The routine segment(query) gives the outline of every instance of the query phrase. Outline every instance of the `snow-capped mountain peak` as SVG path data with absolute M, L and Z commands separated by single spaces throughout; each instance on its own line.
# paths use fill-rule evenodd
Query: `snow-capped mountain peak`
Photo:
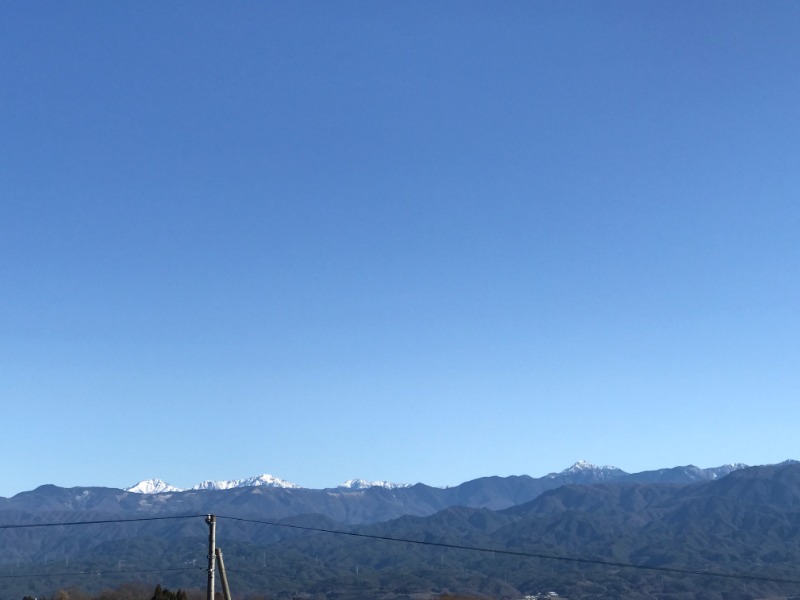
M 193 490 L 225 490 L 235 488 L 263 486 L 267 487 L 300 489 L 299 485 L 268 474 L 264 474 L 244 479 L 218 481 L 205 481 L 188 489 Z M 154 494 L 187 491 L 171 485 L 160 479 L 149 479 L 138 483 L 124 490 L 128 492 L 147 494 Z
M 244 479 L 217 481 L 205 481 L 190 488 L 192 490 L 223 490 L 244 487 L 254 487 L 261 486 L 277 488 L 299 489 L 303 486 L 278 478 L 269 474 L 263 474 L 256 476 Z
M 351 479 L 339 484 L 338 488 L 359 490 L 377 487 L 388 489 L 393 489 L 411 487 L 411 484 L 403 483 L 396 483 L 385 481 L 370 481 L 362 479 Z
M 141 481 L 134 485 L 124 489 L 128 492 L 146 494 L 152 494 L 172 492 L 179 492 L 183 490 L 167 483 L 160 479 L 151 479 L 147 480 Z
M 596 465 L 585 460 L 579 460 L 570 467 L 561 472 L 567 473 L 571 473 L 596 470 L 600 468 Z
M 562 472 L 565 473 L 575 473 L 591 471 L 606 471 L 621 472 L 621 469 L 610 465 L 600 466 L 594 464 L 584 460 L 579 460 L 570 467 Z
M 704 471 L 709 475 L 711 479 L 717 479 L 725 476 L 729 474 L 734 471 L 742 469 L 747 468 L 747 465 L 740 463 L 733 463 L 725 465 L 719 467 L 706 469 Z
M 571 466 L 558 473 L 550 473 L 546 477 L 551 478 L 570 476 L 578 476 L 582 478 L 588 477 L 604 479 L 607 478 L 612 478 L 625 475 L 625 472 L 618 468 L 610 465 L 604 466 L 599 466 L 584 460 L 579 460 Z

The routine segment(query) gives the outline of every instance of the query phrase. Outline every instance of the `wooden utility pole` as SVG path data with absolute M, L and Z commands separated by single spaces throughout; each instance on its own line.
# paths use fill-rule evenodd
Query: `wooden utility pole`
M 221 580 L 223 593 L 225 600 L 231 600 L 230 590 L 228 585 L 227 576 L 224 565 L 222 552 L 220 548 L 217 547 L 215 551 L 216 553 L 216 558 L 220 573 L 220 578 Z
M 215 590 L 214 592 L 215 582 L 214 574 L 216 553 L 215 552 L 215 531 L 216 521 L 215 516 L 209 514 L 206 518 L 206 522 L 209 527 L 209 542 L 208 567 L 207 600 L 214 600 Z

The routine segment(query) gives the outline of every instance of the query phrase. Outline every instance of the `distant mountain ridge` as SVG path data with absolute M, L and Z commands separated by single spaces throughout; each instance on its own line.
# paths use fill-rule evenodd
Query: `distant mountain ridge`
M 237 488 L 254 487 L 262 486 L 267 487 L 289 489 L 306 489 L 297 484 L 268 474 L 264 474 L 242 479 L 216 481 L 208 480 L 186 489 L 180 488 L 167 483 L 160 479 L 143 480 L 134 485 L 124 489 L 125 492 L 148 494 L 179 492 L 195 490 L 225 490 Z M 375 487 L 391 489 L 410 487 L 411 484 L 382 481 L 370 481 L 362 479 L 350 479 L 337 486 L 338 488 L 353 489 L 367 489 Z
M 203 515 L 214 514 L 222 521 L 226 550 L 255 575 L 268 563 L 271 579 L 249 583 L 253 593 L 267 584 L 285 592 L 297 591 L 297 573 L 315 573 L 304 582 L 310 600 L 325 600 L 327 591 L 351 577 L 357 564 L 368 588 L 404 589 L 411 580 L 418 591 L 442 589 L 515 598 L 544 589 L 557 590 L 562 597 L 685 600 L 748 600 L 796 596 L 774 582 L 751 583 L 752 593 L 741 594 L 741 581 L 691 579 L 680 573 L 608 570 L 603 561 L 658 567 L 750 574 L 794 581 L 800 554 L 796 541 L 800 526 L 800 465 L 795 461 L 749 468 L 734 464 L 708 469 L 686 466 L 632 474 L 582 461 L 561 472 L 538 478 L 520 476 L 479 478 L 451 488 L 435 488 L 421 484 L 393 489 L 379 486 L 313 489 L 272 487 L 264 485 L 145 494 L 110 488 L 64 488 L 48 485 L 0 501 L 0 522 L 9 529 L 0 543 L 0 576 L 15 577 L 18 570 L 36 573 L 68 560 L 76 570 L 99 573 L 92 586 L 126 581 L 122 563 L 148 565 L 155 555 L 157 567 L 174 569 L 173 587 L 190 586 L 197 573 L 185 569 L 202 559 L 207 533 Z M 362 533 L 385 540 L 394 538 L 584 559 L 590 562 L 537 561 L 506 559 L 442 550 L 366 541 Z M 25 579 L 9 578 L 3 586 L 13 585 L 16 598 L 27 592 Z M 43 528 L 31 524 L 83 522 L 87 527 Z M 357 537 L 331 536 L 332 531 L 355 532 Z
M 301 489 L 299 485 L 268 474 L 263 474 L 243 479 L 214 481 L 208 480 L 191 487 L 187 490 L 224 490 L 245 487 L 256 487 L 260 486 L 289 489 Z M 124 491 L 134 493 L 151 494 L 188 491 L 169 484 L 160 479 L 150 479 L 141 481 L 134 485 L 124 489 Z
M 339 484 L 338 488 L 351 489 L 368 489 L 376 487 L 388 489 L 393 489 L 411 487 L 412 484 L 402 483 L 397 483 L 385 481 L 369 481 L 362 479 L 351 479 Z
M 160 479 L 151 479 L 147 480 L 143 480 L 132 486 L 124 489 L 126 492 L 146 494 L 153 494 L 175 492 L 180 492 L 185 490 L 171 485 Z
M 740 462 L 713 468 L 703 469 L 692 465 L 662 469 L 637 473 L 628 473 L 614 466 L 598 466 L 584 460 L 580 460 L 560 472 L 549 473 L 541 479 L 556 480 L 570 478 L 570 483 L 594 483 L 627 479 L 643 482 L 688 482 L 715 479 L 748 466 Z M 243 479 L 212 481 L 206 481 L 186 489 L 178 488 L 159 479 L 152 479 L 141 481 L 123 490 L 127 492 L 146 494 L 172 493 L 194 490 L 225 490 L 260 486 L 287 489 L 310 489 L 269 474 L 263 474 Z M 364 490 L 374 488 L 392 489 L 411 488 L 412 484 L 391 482 L 382 480 L 372 481 L 361 479 L 350 479 L 338 485 L 336 489 Z
M 603 476 L 615 476 L 618 474 L 623 475 L 627 473 L 616 467 L 608 465 L 604 466 L 599 466 L 584 460 L 580 460 L 569 467 L 557 473 L 551 473 L 546 476 L 551 477 L 555 477 L 566 474 L 583 473 L 591 472 L 589 473 L 603 474 Z
M 7 498 L 0 498 L 0 517 L 10 522 L 24 522 L 44 512 L 63 515 L 66 520 L 84 519 L 90 513 L 94 516 L 136 518 L 143 516 L 185 514 L 225 514 L 248 518 L 284 519 L 313 514 L 347 525 L 363 525 L 387 521 L 404 516 L 425 517 L 450 507 L 459 506 L 497 511 L 532 501 L 546 492 L 566 485 L 595 485 L 605 483 L 661 483 L 682 485 L 717 479 L 723 473 L 739 469 L 740 465 L 701 469 L 693 466 L 679 467 L 630 474 L 614 467 L 599 467 L 585 461 L 580 461 L 561 472 L 537 478 L 526 475 L 501 477 L 493 476 L 480 478 L 447 488 L 434 487 L 419 483 L 409 486 L 383 485 L 355 480 L 339 487 L 317 490 L 294 486 L 277 477 L 265 475 L 245 479 L 199 484 L 194 489 L 182 490 L 161 480 L 148 480 L 126 490 L 98 487 L 64 488 L 48 485 Z

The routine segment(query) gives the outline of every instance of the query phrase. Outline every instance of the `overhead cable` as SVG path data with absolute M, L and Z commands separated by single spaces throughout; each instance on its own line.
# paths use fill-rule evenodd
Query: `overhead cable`
M 171 515 L 173 516 L 146 517 L 127 519 L 111 519 L 84 521 L 58 522 L 12 524 L 0 525 L 0 529 L 17 529 L 43 527 L 70 526 L 77 526 L 99 524 L 121 523 L 140 522 L 165 520 L 180 519 L 192 519 L 200 517 L 205 518 L 206 515 Z
M 646 570 L 686 575 L 727 578 L 732 579 L 796 584 L 800 585 L 800 580 L 784 578 L 689 569 L 628 563 L 596 559 L 563 556 L 456 544 L 409 539 L 314 527 L 217 515 L 217 519 L 225 519 L 316 532 L 401 543 L 495 554 L 525 558 L 530 558 L 622 568 Z

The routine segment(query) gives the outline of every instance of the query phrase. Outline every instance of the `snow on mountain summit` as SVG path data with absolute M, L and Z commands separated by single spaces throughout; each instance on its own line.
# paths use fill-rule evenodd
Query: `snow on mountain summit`
M 124 491 L 135 493 L 148 494 L 152 494 L 172 492 L 179 492 L 183 490 L 167 483 L 160 479 L 150 479 L 148 480 L 141 481 L 134 485 L 125 489 Z
M 277 488 L 297 489 L 301 489 L 302 486 L 279 478 L 268 474 L 264 474 L 244 479 L 219 481 L 205 481 L 190 488 L 192 490 L 223 490 L 244 487 L 254 487 L 261 486 Z
M 729 474 L 734 471 L 742 469 L 747 468 L 748 465 L 741 463 L 733 463 L 725 465 L 719 467 L 706 469 L 704 471 L 708 474 L 711 479 L 717 479 L 725 476 Z
M 349 479 L 336 487 L 340 488 L 357 490 L 370 489 L 368 488 L 378 487 L 388 489 L 393 489 L 411 487 L 411 484 L 403 483 L 396 483 L 385 481 L 369 481 L 362 479 Z
M 190 490 L 225 490 L 234 488 L 263 486 L 277 488 L 285 488 L 300 489 L 300 485 L 266 474 L 243 479 L 220 481 L 205 481 L 190 488 Z M 138 483 L 124 490 L 128 492 L 147 494 L 156 494 L 170 492 L 180 492 L 186 490 L 170 485 L 160 479 L 150 479 Z
M 616 467 L 607 465 L 601 467 L 584 460 L 579 460 L 570 467 L 561 472 L 564 473 L 575 473 L 589 471 L 621 471 Z
M 263 474 L 243 479 L 216 481 L 208 480 L 187 489 L 182 489 L 171 485 L 160 479 L 144 480 L 124 490 L 128 492 L 144 494 L 156 494 L 178 492 L 193 490 L 226 490 L 245 487 L 262 487 L 292 489 L 305 489 L 299 485 L 268 474 Z M 584 460 L 579 460 L 569 467 L 559 472 L 553 472 L 546 475 L 542 479 L 557 479 L 575 483 L 590 483 L 614 481 L 635 476 L 613 466 L 599 466 Z M 640 480 L 657 481 L 678 477 L 673 471 L 680 471 L 681 481 L 717 479 L 725 476 L 732 472 L 747 467 L 740 462 L 709 469 L 701 469 L 692 465 L 637 474 Z M 337 489 L 357 491 L 373 488 L 381 488 L 389 490 L 412 487 L 412 484 L 379 480 L 373 481 L 362 479 L 350 479 L 338 485 Z
M 610 465 L 604 466 L 598 466 L 585 460 L 579 460 L 571 466 L 558 473 L 551 473 L 546 476 L 549 478 L 561 477 L 571 475 L 585 477 L 598 477 L 602 479 L 609 477 L 615 477 L 625 475 L 625 472 L 618 468 Z

